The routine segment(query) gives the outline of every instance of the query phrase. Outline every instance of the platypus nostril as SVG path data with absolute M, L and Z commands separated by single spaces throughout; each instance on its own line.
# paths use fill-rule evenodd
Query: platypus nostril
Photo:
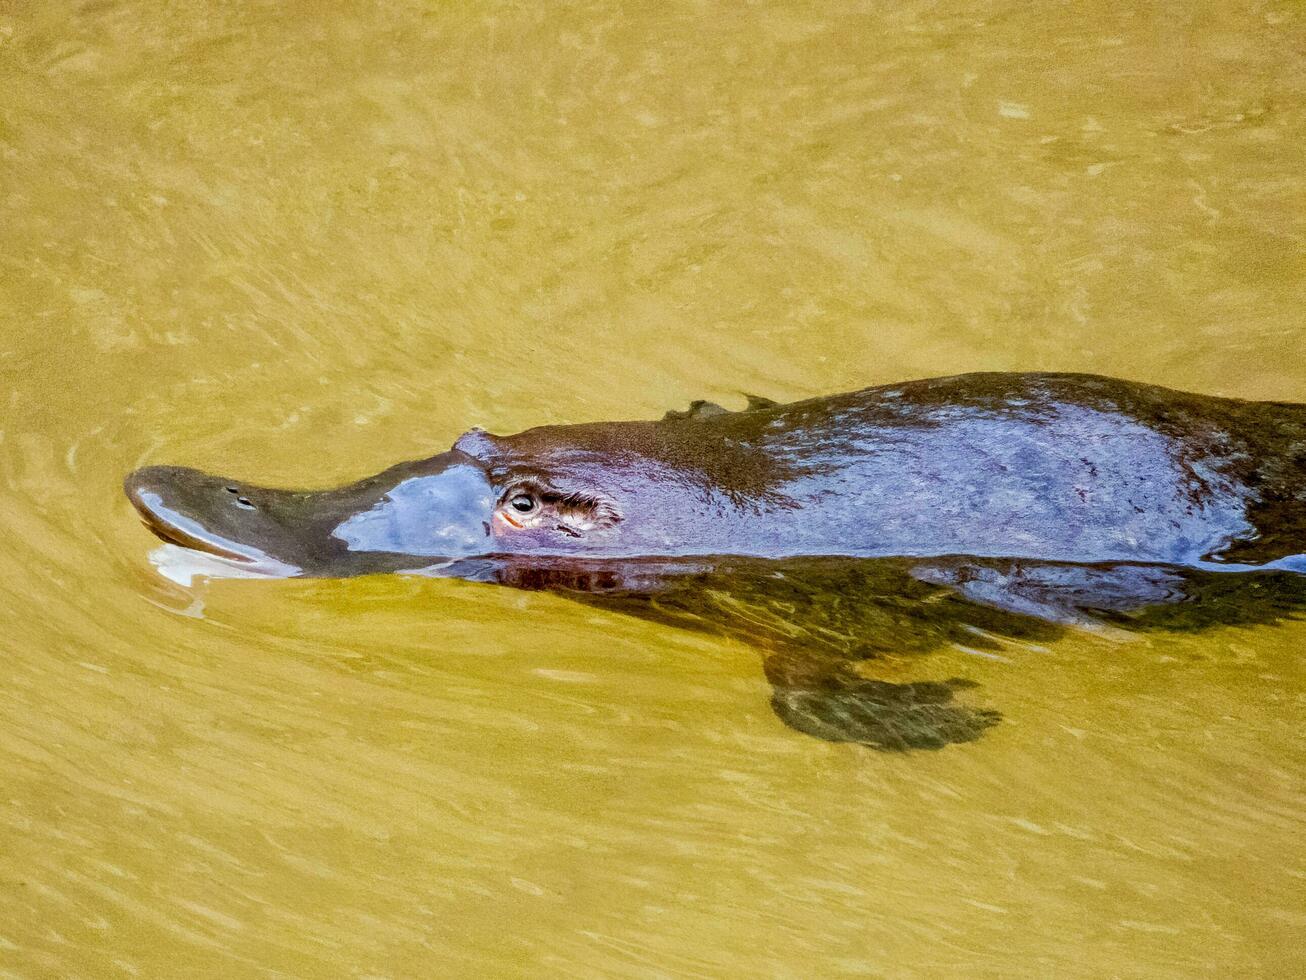
M 236 501 L 238 505 L 248 509 L 255 509 L 255 505 L 246 497 L 242 496 L 238 496 Z
M 228 486 L 224 488 L 227 492 L 234 494 L 238 494 L 239 492 L 238 487 Z

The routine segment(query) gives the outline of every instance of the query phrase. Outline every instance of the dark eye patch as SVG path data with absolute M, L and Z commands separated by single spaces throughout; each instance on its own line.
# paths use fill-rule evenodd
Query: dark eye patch
M 610 527 L 622 521 L 622 515 L 613 502 L 600 495 L 585 491 L 572 491 L 558 494 L 556 501 L 558 506 L 584 512 L 586 519 L 597 526 Z

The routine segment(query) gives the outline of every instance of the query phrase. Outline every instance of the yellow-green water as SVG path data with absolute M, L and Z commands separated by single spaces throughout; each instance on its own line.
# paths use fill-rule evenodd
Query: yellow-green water
M 655 416 L 700 396 L 740 404 L 740 390 L 786 399 L 968 369 L 1083 369 L 1212 393 L 1306 401 L 1306 14 L 1298 3 L 723 3 L 105 3 L 0 5 L 0 976 L 759 976 L 1288 977 L 1306 970 L 1302 621 L 1163 636 L 1072 634 L 1044 648 L 1010 644 L 995 660 L 952 649 L 921 660 L 913 676 L 970 676 L 1007 720 L 978 743 L 900 757 L 822 743 L 784 728 L 769 711 L 758 651 L 542 596 L 462 583 L 397 578 L 172 585 L 149 565 L 151 542 L 120 495 L 121 475 L 143 461 L 193 464 L 275 484 L 327 485 L 444 448 L 472 423 L 503 432 L 547 422 Z

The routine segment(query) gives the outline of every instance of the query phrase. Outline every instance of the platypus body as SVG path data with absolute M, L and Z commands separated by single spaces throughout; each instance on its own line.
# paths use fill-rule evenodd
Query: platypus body
M 164 539 L 271 575 L 338 576 L 400 571 L 452 575 L 617 602 L 647 616 L 641 596 L 662 595 L 655 618 L 683 618 L 702 629 L 704 603 L 685 598 L 734 590 L 764 604 L 795 588 L 816 602 L 780 604 L 819 619 L 824 600 L 875 602 L 924 590 L 956 596 L 972 611 L 982 607 L 1030 621 L 1007 632 L 1078 622 L 1088 610 L 1120 616 L 1212 592 L 1209 576 L 1289 577 L 1273 594 L 1296 593 L 1306 574 L 1306 405 L 1215 398 L 1096 376 L 1061 374 L 974 374 L 885 386 L 782 405 L 756 398 L 736 413 L 703 402 L 659 420 L 544 426 L 506 437 L 471 429 L 446 453 L 396 466 L 346 487 L 312 492 L 270 489 L 185 468 L 149 466 L 128 476 L 125 490 L 148 526 Z M 996 716 L 954 702 L 949 685 L 885 685 L 849 674 L 849 664 L 875 655 L 852 621 L 834 650 L 797 656 L 791 628 L 784 639 L 761 636 L 781 718 L 811 734 L 891 749 L 974 739 Z M 1224 588 L 1216 588 L 1227 616 L 1238 618 Z M 929 630 L 934 641 L 946 641 L 949 629 Z M 825 583 L 803 591 L 803 579 Z

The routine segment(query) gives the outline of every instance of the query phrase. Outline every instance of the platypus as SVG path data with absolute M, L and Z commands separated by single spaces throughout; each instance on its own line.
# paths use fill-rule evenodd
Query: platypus
M 652 608 L 641 597 L 660 594 L 658 619 L 679 608 L 702 629 L 703 610 L 685 596 L 736 590 L 766 604 L 805 577 L 824 582 L 807 612 L 819 619 L 820 599 L 868 599 L 942 590 L 969 605 L 1052 626 L 1173 603 L 1205 591 L 1210 575 L 1288 575 L 1290 593 L 1306 580 L 1306 405 L 1218 398 L 1085 374 L 981 373 L 887 385 L 784 404 L 754 397 L 738 412 L 703 401 L 657 420 L 543 426 L 505 437 L 472 428 L 442 454 L 397 465 L 342 488 L 308 491 L 273 489 L 180 467 L 149 466 L 126 477 L 126 493 L 150 529 L 165 540 L 271 576 L 339 576 L 404 571 L 451 575 L 622 603 L 638 615 Z M 804 661 L 791 642 L 764 637 L 777 712 L 794 727 L 828 738 L 892 749 L 974 739 L 997 715 L 954 703 L 950 686 L 877 684 L 847 670 L 880 648 L 853 635 L 861 625 L 844 623 L 849 640 Z M 903 721 L 902 709 L 927 714 Z

